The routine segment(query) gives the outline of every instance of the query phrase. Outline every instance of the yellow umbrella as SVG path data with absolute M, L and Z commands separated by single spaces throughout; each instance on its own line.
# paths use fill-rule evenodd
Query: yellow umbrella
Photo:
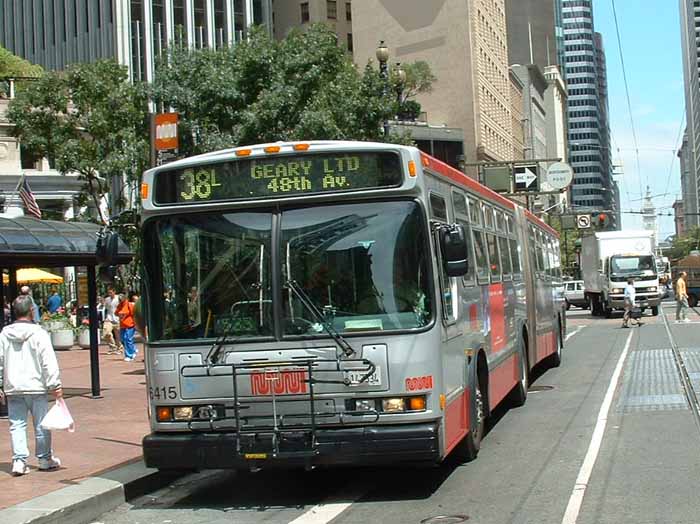
M 31 283 L 46 283 L 59 284 L 63 282 L 63 278 L 62 277 L 46 271 L 36 268 L 23 268 L 17 270 L 17 282 L 22 284 Z M 8 284 L 9 282 L 9 275 L 3 274 L 3 283 Z

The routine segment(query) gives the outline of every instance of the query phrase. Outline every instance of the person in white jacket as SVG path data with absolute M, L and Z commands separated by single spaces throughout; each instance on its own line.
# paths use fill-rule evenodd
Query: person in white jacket
M 55 398 L 62 398 L 60 375 L 57 359 L 48 333 L 40 326 L 33 322 L 33 301 L 29 295 L 20 295 L 14 301 L 12 305 L 16 321 L 2 329 L 0 333 L 0 394 L 4 394 L 7 400 L 13 455 L 11 475 L 20 476 L 29 472 L 27 461 L 29 457 L 29 450 L 27 440 L 27 425 L 29 412 L 31 413 L 34 425 L 36 444 L 36 453 L 40 470 L 47 471 L 60 467 L 61 461 L 53 455 L 51 444 L 51 433 L 39 425 L 48 411 L 48 393 Z

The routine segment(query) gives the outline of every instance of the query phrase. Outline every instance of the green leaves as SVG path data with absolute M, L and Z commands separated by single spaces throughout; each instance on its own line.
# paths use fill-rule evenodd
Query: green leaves
M 7 117 L 14 124 L 13 133 L 30 152 L 54 160 L 56 169 L 63 173 L 75 172 L 86 182 L 82 201 L 91 201 L 99 210 L 99 202 L 109 190 L 113 176 L 122 176 L 128 181 L 136 182 L 148 164 L 149 149 L 148 138 L 147 97 L 144 88 L 129 82 L 127 69 L 113 61 L 104 60 L 89 64 L 76 65 L 63 72 L 49 72 L 27 85 L 10 104 Z M 117 200 L 122 196 L 114 195 Z

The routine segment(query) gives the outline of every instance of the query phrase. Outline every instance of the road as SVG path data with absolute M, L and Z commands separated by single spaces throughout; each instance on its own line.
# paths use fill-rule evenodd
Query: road
M 607 319 L 593 318 L 585 311 L 572 309 L 569 313 L 569 332 L 562 367 L 544 372 L 533 382 L 525 407 L 495 413 L 477 461 L 462 466 L 451 462 L 432 469 L 355 469 L 237 474 L 220 470 L 186 477 L 173 486 L 124 505 L 98 519 L 103 524 L 166 523 L 328 523 L 395 523 L 564 524 L 697 524 L 700 520 L 700 427 L 688 400 L 695 404 L 694 391 L 700 391 L 700 315 L 691 311 L 691 324 L 673 324 L 672 302 L 662 308 L 670 321 L 648 315 L 643 326 L 622 330 L 620 318 Z M 690 382 L 686 392 L 683 377 Z

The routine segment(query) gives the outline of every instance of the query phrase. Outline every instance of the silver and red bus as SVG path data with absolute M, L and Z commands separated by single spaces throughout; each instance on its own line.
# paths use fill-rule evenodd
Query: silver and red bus
M 151 433 L 143 438 L 144 461 L 152 468 L 212 468 L 313 467 L 321 465 L 440 462 L 451 453 L 466 461 L 477 456 L 486 418 L 502 401 L 522 406 L 526 399 L 530 371 L 539 364 L 559 366 L 566 326 L 557 232 L 522 207 L 413 147 L 377 143 L 314 141 L 258 145 L 221 151 L 180 160 L 145 172 L 142 185 L 143 297 L 146 332 L 146 367 Z

